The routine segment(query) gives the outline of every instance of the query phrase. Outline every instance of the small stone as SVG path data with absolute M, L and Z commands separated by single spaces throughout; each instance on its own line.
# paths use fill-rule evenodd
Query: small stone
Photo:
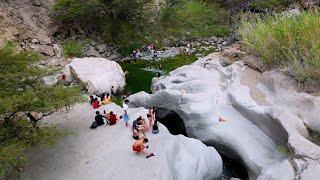
M 38 44 L 39 42 L 39 40 L 35 38 L 31 40 L 31 43 Z
M 108 50 L 108 46 L 105 44 L 100 44 L 96 46 L 96 50 L 97 49 L 99 53 L 103 53 L 107 51 Z
M 39 0 L 31 0 L 31 1 L 34 6 L 38 6 L 38 7 L 42 5 L 42 2 Z
M 100 53 L 96 50 L 95 49 L 93 46 L 90 46 L 86 52 L 86 56 L 89 57 L 101 57 Z
M 49 46 L 44 46 L 42 49 L 41 53 L 44 55 L 49 56 L 51 57 L 55 55 L 55 53 L 53 47 Z

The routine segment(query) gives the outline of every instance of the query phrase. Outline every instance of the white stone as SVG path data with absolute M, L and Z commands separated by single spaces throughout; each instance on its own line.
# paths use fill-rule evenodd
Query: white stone
M 156 155 L 147 160 L 144 155 L 138 155 L 133 152 L 131 147 L 134 141 L 131 135 L 131 128 L 125 127 L 125 122 L 119 121 L 115 126 L 101 126 L 94 130 L 88 129 L 94 118 L 95 110 L 88 104 L 78 104 L 68 112 L 62 112 L 46 117 L 44 121 L 56 124 L 59 127 L 66 128 L 71 130 L 75 133 L 65 138 L 60 138 L 56 146 L 52 149 L 46 149 L 34 148 L 31 152 L 29 162 L 22 175 L 21 179 L 79 179 L 77 180 L 98 179 L 123 180 L 127 179 L 134 180 L 142 180 L 146 179 L 159 180 L 212 180 L 220 178 L 222 171 L 222 159 L 214 148 L 206 146 L 198 140 L 185 137 L 181 135 L 177 136 L 171 135 L 165 127 L 159 123 L 160 134 L 155 135 L 149 132 L 145 135 L 149 138 L 149 146 L 148 151 L 152 152 Z M 130 124 L 135 118 L 141 115 L 145 117 L 148 110 L 141 108 L 129 109 Z M 113 103 L 106 106 L 102 106 L 99 110 L 113 111 L 118 114 L 123 114 L 123 109 Z
M 114 86 L 114 88 L 120 90 L 124 88 L 125 84 L 125 75 L 121 67 L 118 63 L 101 58 L 74 58 L 69 65 L 71 74 L 73 78 L 82 83 L 84 87 L 89 91 L 87 92 L 99 95 L 105 92 L 110 92 L 111 87 Z

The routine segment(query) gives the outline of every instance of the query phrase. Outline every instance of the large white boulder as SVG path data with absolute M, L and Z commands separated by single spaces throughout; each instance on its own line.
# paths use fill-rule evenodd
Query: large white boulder
M 110 92 L 111 87 L 114 86 L 115 89 L 120 89 L 124 88 L 125 84 L 125 75 L 121 67 L 118 63 L 102 58 L 74 58 L 69 65 L 70 71 L 73 78 L 82 83 L 89 93 L 93 93 L 94 94 L 99 95 L 106 92 Z
M 148 159 L 143 155 L 138 155 L 133 152 L 131 148 L 134 141 L 131 132 L 131 128 L 125 127 L 124 122 L 120 120 L 115 126 L 101 126 L 94 130 L 89 128 L 94 118 L 95 111 L 87 104 L 78 104 L 68 112 L 57 113 L 45 118 L 45 122 L 54 123 L 60 127 L 72 130 L 75 134 L 59 140 L 56 146 L 52 149 L 33 149 L 30 154 L 30 160 L 23 173 L 21 179 L 64 179 L 68 180 L 75 179 L 79 180 L 96 179 L 125 180 L 123 179 L 142 180 L 196 180 L 200 179 L 211 180 L 220 178 L 222 171 L 222 160 L 220 156 L 213 147 L 208 147 L 198 140 L 185 137 L 181 135 L 177 136 L 172 136 L 163 125 L 159 124 L 160 134 L 154 135 L 149 132 L 145 135 L 149 138 L 149 152 L 153 152 L 155 156 Z M 139 116 L 146 116 L 147 110 L 143 108 L 129 109 L 130 123 Z M 104 110 L 109 111 L 111 110 L 120 115 L 124 112 L 120 107 L 112 103 L 100 108 L 100 113 Z
M 243 163 L 248 171 L 250 179 L 289 179 L 319 176 L 319 147 L 308 140 L 308 133 L 306 125 L 317 132 L 319 122 L 316 114 L 319 110 L 319 98 L 297 92 L 282 84 L 281 78 L 267 74 L 263 75 L 247 67 L 240 61 L 224 68 L 220 62 L 222 54 L 216 53 L 197 61 L 193 64 L 176 69 L 167 76 L 153 79 L 153 95 L 142 92 L 129 96 L 131 107 L 144 107 L 149 108 L 154 106 L 174 111 L 182 118 L 188 135 L 196 138 L 208 145 L 212 145 L 220 152 Z M 227 120 L 224 124 L 218 122 L 219 116 Z

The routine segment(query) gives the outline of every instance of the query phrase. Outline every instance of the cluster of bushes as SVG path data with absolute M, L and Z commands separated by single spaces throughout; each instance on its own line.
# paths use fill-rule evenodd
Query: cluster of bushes
M 259 11 L 263 11 L 267 9 L 270 10 L 282 10 L 284 9 L 289 5 L 295 1 L 293 0 L 206 0 L 204 1 L 211 2 L 215 2 L 220 4 L 224 6 L 225 8 L 230 9 L 238 10 L 243 9 L 248 10 L 250 9 Z
M 0 74 L 0 154 L 0 179 L 8 179 L 12 173 L 16 172 L 17 167 L 22 165 L 26 161 L 25 150 L 29 147 L 35 144 L 53 144 L 55 137 L 65 134 L 53 127 L 45 126 L 33 126 L 30 120 L 27 120 L 23 114 L 31 111 L 48 113 L 65 106 L 67 106 L 82 100 L 80 87 L 67 87 L 57 84 L 58 85 L 46 86 L 41 79 L 45 76 L 53 74 L 56 70 L 42 68 L 40 69 L 34 64 L 40 60 L 40 56 L 31 52 L 25 51 L 15 51 L 14 45 L 9 43 L 0 49 L 0 65 L 1 69 Z
M 165 39 L 190 39 L 199 37 L 222 36 L 228 35 L 229 29 L 228 13 L 215 3 L 204 2 L 203 0 L 167 0 L 164 6 L 159 12 L 152 7 L 153 0 L 63 0 L 58 0 L 55 5 L 54 10 L 58 21 L 62 23 L 64 27 L 80 27 L 84 29 L 88 28 L 98 31 L 106 42 L 122 46 L 124 48 L 123 53 L 131 52 L 131 50 L 149 43 L 153 43 L 159 46 L 163 45 Z
M 282 14 L 267 17 L 263 19 L 259 19 L 255 22 L 244 23 L 244 24 L 241 30 L 241 34 L 244 42 L 248 49 L 260 55 L 263 62 L 267 65 L 273 67 L 281 67 L 287 70 L 288 73 L 296 78 L 300 83 L 307 84 L 315 84 L 320 82 L 320 28 L 319 24 L 320 20 L 320 14 L 318 10 L 307 12 L 303 12 L 299 15 L 295 16 L 290 16 Z

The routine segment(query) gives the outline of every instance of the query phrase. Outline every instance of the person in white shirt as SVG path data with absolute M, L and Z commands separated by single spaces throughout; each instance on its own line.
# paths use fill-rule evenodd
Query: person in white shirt
M 123 119 L 125 121 L 126 125 L 126 127 L 128 127 L 128 123 L 129 119 L 128 112 L 127 112 L 129 108 L 128 106 L 129 100 L 127 99 L 125 99 L 123 104 L 123 108 L 124 112 Z

